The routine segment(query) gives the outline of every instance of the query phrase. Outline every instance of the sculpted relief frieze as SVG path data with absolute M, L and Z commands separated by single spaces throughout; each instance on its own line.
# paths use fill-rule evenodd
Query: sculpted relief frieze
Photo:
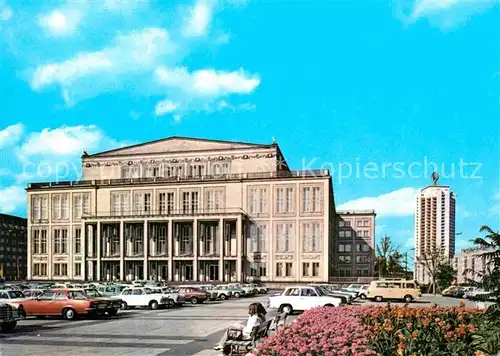
M 294 258 L 294 256 L 292 255 L 276 255 L 275 258 L 277 260 L 281 260 L 286 261 L 295 259 Z
M 32 258 L 33 262 L 41 262 L 48 261 L 48 257 L 46 256 L 33 256 Z
M 134 161 L 130 160 L 121 160 L 110 162 L 101 162 L 97 161 L 84 163 L 86 168 L 94 167 L 126 166 L 143 165 L 177 164 L 178 163 L 206 162 L 221 161 L 229 161 L 241 159 L 251 159 L 272 158 L 277 155 L 274 153 L 261 154 L 257 153 L 257 154 L 224 155 L 212 156 L 203 156 L 191 158 L 176 158 L 154 159 L 150 159 Z
M 319 260 L 321 259 L 321 255 L 319 254 L 303 254 L 302 257 L 303 260 Z

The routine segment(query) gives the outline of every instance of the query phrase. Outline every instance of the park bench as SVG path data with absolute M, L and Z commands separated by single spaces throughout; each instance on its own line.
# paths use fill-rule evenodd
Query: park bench
M 281 313 L 272 319 L 258 325 L 253 328 L 249 338 L 244 338 L 242 330 L 230 328 L 227 332 L 227 340 L 223 346 L 229 346 L 231 349 L 231 355 L 242 354 L 246 354 L 256 347 L 259 341 L 270 335 L 270 332 L 276 332 L 280 326 L 283 326 L 286 320 L 288 313 Z

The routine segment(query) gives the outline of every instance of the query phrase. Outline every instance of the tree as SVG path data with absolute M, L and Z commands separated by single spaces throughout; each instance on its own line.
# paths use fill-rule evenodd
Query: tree
M 470 281 L 473 285 L 484 289 L 491 292 L 486 296 L 496 298 L 498 302 L 500 295 L 500 234 L 487 226 L 482 225 L 479 232 L 487 234 L 483 237 L 476 237 L 473 241 L 474 244 L 485 251 L 479 255 L 484 260 L 487 267 L 485 271 L 479 272 L 473 272 L 481 278 L 479 282 Z
M 428 274 L 431 281 L 430 286 L 429 284 L 428 293 L 432 288 L 432 293 L 436 295 L 436 291 L 441 291 L 437 283 L 438 279 L 437 277 L 442 265 L 449 263 L 441 249 L 433 248 L 432 250 L 424 252 L 418 257 L 416 259 L 416 263 L 423 267 L 424 273 Z
M 444 263 L 440 265 L 439 265 L 437 269 L 436 278 L 438 286 L 440 290 L 443 290 L 450 286 L 452 282 L 456 279 L 456 275 L 457 273 L 451 265 L 450 263 Z
M 402 266 L 402 259 L 403 257 L 396 246 L 393 243 L 391 237 L 387 236 L 384 236 L 376 247 L 376 254 L 375 269 L 378 273 L 378 277 L 395 276 L 393 275 L 401 273 L 405 270 Z

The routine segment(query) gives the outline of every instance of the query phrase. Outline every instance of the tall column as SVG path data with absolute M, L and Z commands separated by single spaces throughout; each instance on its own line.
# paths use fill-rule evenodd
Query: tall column
M 236 231 L 236 241 L 237 251 L 236 272 L 236 278 L 237 282 L 243 282 L 242 273 L 242 266 L 243 258 L 242 247 L 243 243 L 242 224 L 242 217 L 238 216 L 237 220 Z
M 97 223 L 97 276 L 96 280 L 99 281 L 101 280 L 101 247 L 102 243 L 101 238 L 101 223 L 99 220 Z
M 219 252 L 219 281 L 224 281 L 224 222 L 223 218 L 220 218 L 219 221 L 218 237 L 219 241 L 218 240 L 219 246 L 218 245 Z
M 126 280 L 125 275 L 125 266 L 124 255 L 125 243 L 124 232 L 124 222 L 120 220 L 120 227 L 119 231 L 120 245 L 119 249 L 120 255 L 120 278 L 121 282 Z
M 88 225 L 84 222 L 82 223 L 81 250 L 81 279 L 86 280 L 87 273 L 86 272 L 87 268 L 86 263 L 86 258 L 88 231 Z
M 168 281 L 173 281 L 173 246 L 174 242 L 173 235 L 173 224 L 172 220 L 169 220 L 168 223 L 167 247 L 168 261 Z
M 143 237 L 143 250 L 144 254 L 143 271 L 144 278 L 145 280 L 149 280 L 148 256 L 149 254 L 149 241 L 148 224 L 148 220 L 144 220 Z
M 193 280 L 196 281 L 198 280 L 198 271 L 199 267 L 198 264 L 198 247 L 199 243 L 198 238 L 198 220 L 194 218 L 193 225 Z

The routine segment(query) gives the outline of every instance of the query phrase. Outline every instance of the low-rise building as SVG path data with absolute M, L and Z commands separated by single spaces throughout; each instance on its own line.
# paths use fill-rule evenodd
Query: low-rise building
M 487 274 L 488 264 L 488 260 L 482 257 L 481 255 L 488 252 L 492 252 L 493 250 L 484 249 L 480 248 L 468 248 L 466 249 L 462 249 L 460 253 L 456 255 L 453 261 L 453 266 L 457 273 L 457 284 L 466 284 L 467 282 L 472 280 L 478 282 L 481 280 L 482 276 L 486 272 Z
M 78 181 L 31 183 L 28 187 L 28 232 L 29 258 L 28 277 L 34 280 L 115 280 L 154 279 L 172 281 L 236 281 L 259 280 L 266 282 L 326 282 L 332 274 L 335 226 L 335 211 L 332 181 L 329 170 L 291 171 L 277 143 L 259 144 L 180 137 L 171 137 L 159 140 L 90 155 L 82 155 L 83 179 Z
M 335 244 L 335 262 L 334 275 L 331 281 L 342 282 L 369 281 L 374 276 L 375 254 L 375 224 L 376 212 L 373 210 L 355 210 L 353 211 L 337 211 L 338 217 L 338 232 Z
M 26 278 L 27 274 L 27 219 L 21 217 L 4 214 L 0 214 L 0 279 L 9 280 L 22 280 Z

